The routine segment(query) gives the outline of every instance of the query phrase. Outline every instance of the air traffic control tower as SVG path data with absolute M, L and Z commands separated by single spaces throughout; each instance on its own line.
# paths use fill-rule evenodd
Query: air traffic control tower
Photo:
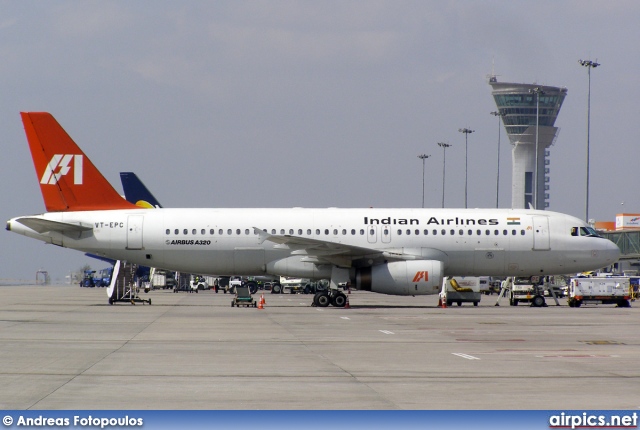
M 557 117 L 567 92 L 566 88 L 554 87 L 545 85 L 498 82 L 496 76 L 490 76 L 489 81 L 494 99 L 512 146 L 512 209 L 528 208 L 530 202 L 536 209 L 544 209 L 549 206 L 549 181 L 549 148 L 554 142 L 558 133 L 558 128 L 554 126 Z M 536 192 L 534 192 L 534 182 L 536 182 L 536 158 L 537 160 L 537 181 Z M 538 135 L 536 140 L 536 130 Z

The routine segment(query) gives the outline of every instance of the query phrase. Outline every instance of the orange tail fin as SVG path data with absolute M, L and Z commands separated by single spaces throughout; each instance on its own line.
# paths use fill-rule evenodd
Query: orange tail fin
M 44 112 L 22 112 L 21 115 L 41 190 L 47 211 L 70 211 L 124 209 L 140 209 L 123 199 L 58 123 L 51 114 Z

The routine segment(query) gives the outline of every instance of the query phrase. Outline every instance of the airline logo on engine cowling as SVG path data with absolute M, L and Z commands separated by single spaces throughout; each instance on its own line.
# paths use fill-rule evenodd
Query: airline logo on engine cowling
M 55 154 L 51 159 L 46 168 L 40 182 L 42 184 L 54 185 L 58 183 L 59 179 L 70 172 L 71 168 L 71 163 L 73 160 L 74 177 L 73 181 L 74 185 L 82 185 L 83 181 L 83 155 L 75 154 Z
M 412 282 L 416 282 L 416 283 L 421 281 L 428 282 L 429 280 L 429 275 L 428 271 L 417 271 L 415 275 Z

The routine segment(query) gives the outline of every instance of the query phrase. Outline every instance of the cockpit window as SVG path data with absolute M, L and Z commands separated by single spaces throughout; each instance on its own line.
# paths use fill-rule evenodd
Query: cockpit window
M 574 236 L 595 237 L 601 237 L 596 231 L 596 230 L 591 227 L 572 227 L 571 230 L 571 235 Z

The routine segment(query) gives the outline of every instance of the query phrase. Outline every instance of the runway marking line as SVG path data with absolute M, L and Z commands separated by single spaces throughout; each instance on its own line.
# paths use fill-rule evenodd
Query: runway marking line
M 378 330 L 381 332 L 385 334 L 394 334 L 396 333 L 386 330 Z
M 470 355 L 462 353 L 452 353 L 452 355 L 453 355 L 470 360 L 480 360 L 480 358 Z

